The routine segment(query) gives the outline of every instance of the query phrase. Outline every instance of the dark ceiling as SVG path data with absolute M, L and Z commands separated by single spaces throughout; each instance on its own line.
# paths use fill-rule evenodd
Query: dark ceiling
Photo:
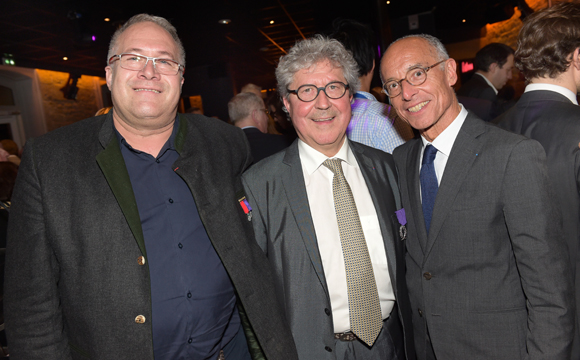
M 274 71 L 278 58 L 299 39 L 330 30 L 333 19 L 337 17 L 352 18 L 371 25 L 377 34 L 378 45 L 383 47 L 391 41 L 391 37 L 408 33 L 407 15 L 420 14 L 421 26 L 420 31 L 432 33 L 448 43 L 479 37 L 481 27 L 486 23 L 507 19 L 518 0 L 391 0 L 389 5 L 386 0 L 335 1 L 327 0 L 266 0 L 246 1 L 212 0 L 176 1 L 74 0 L 37 1 L 27 0 L 3 0 L 0 12 L 0 54 L 10 54 L 17 66 L 63 71 L 75 74 L 103 76 L 109 39 L 116 28 L 134 14 L 144 12 L 165 17 L 175 25 L 186 49 L 188 70 L 209 65 L 210 71 L 227 74 L 236 90 L 249 81 L 266 88 L 275 86 Z M 231 23 L 225 26 L 217 22 L 221 19 L 230 19 Z M 186 70 L 186 84 L 191 81 Z

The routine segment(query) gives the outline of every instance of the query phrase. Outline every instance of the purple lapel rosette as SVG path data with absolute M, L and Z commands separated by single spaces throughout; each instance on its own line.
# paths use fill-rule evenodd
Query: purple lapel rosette
M 407 232 L 406 225 L 407 222 L 406 217 L 405 210 L 406 209 L 402 208 L 396 211 L 395 211 L 399 224 L 400 224 L 399 233 L 401 240 L 405 240 L 407 236 Z

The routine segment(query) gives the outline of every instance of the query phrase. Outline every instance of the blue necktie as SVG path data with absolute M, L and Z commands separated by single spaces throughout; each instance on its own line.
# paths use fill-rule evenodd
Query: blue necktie
M 437 149 L 431 145 L 427 145 L 425 148 L 422 161 L 422 166 L 420 172 L 420 178 L 422 201 L 422 207 L 427 233 L 429 233 L 430 224 L 435 201 L 438 189 L 438 183 L 433 162 L 437 153 Z

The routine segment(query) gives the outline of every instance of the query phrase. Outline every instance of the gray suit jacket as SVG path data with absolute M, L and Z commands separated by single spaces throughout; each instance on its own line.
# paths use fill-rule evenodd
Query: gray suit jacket
M 277 288 L 276 292 L 285 309 L 295 341 L 300 359 L 335 360 L 332 314 L 328 289 L 310 211 L 298 149 L 297 140 L 290 147 L 252 166 L 242 177 L 246 194 L 253 209 L 253 224 L 257 242 L 266 254 L 273 268 Z M 399 310 L 391 315 L 400 317 L 405 334 L 405 346 L 408 358 L 413 359 L 414 355 L 407 291 L 404 279 L 404 241 L 400 240 L 398 232 L 399 226 L 395 213 L 399 195 L 396 183 L 394 164 L 389 154 L 352 141 L 350 145 L 365 179 L 376 209 L 385 244 L 391 278 Z
M 580 138 L 580 106 L 574 104 L 566 97 L 556 92 L 541 90 L 524 93 L 516 105 L 510 110 L 497 119 L 498 126 L 536 140 L 543 146 L 547 157 L 547 162 L 552 188 L 556 196 L 556 200 L 563 217 L 563 236 L 567 243 L 576 290 L 576 309 L 580 311 L 580 267 L 578 263 L 580 259 L 578 255 L 580 240 L 580 151 L 578 145 Z M 577 315 L 577 328 L 575 342 L 577 351 L 572 358 L 580 360 L 580 329 Z
M 137 261 L 142 256 L 147 257 L 139 215 L 129 178 L 113 127 L 112 116 L 108 115 L 87 119 L 27 142 L 13 196 L 7 248 L 5 299 L 6 325 L 12 358 L 28 360 L 39 359 L 153 359 L 151 301 L 148 262 Z M 250 158 L 247 141 L 243 132 L 217 120 L 211 120 L 200 115 L 182 116 L 174 145 L 181 156 L 173 166 L 190 188 L 206 230 L 231 279 L 264 353 L 271 359 L 296 359 L 296 351 L 282 310 L 277 304 L 267 258 L 253 240 L 251 225 L 238 202 L 237 192 L 243 192 L 240 177 Z M 144 316 L 145 323 L 135 322 L 138 315 Z
M 469 113 L 453 145 L 437 195 L 429 234 L 426 233 L 420 198 L 419 168 L 421 139 L 415 139 L 395 149 L 394 156 L 399 172 L 403 205 L 408 210 L 407 281 L 413 312 L 413 321 L 418 359 L 425 359 L 427 326 L 437 359 L 568 359 L 574 326 L 574 309 L 568 257 L 560 229 L 561 218 L 549 190 L 544 151 L 537 142 L 510 133 L 486 123 Z

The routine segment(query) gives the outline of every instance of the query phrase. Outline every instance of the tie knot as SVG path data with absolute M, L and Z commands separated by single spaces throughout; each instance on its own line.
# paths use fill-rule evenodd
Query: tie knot
M 336 158 L 331 158 L 333 159 L 328 159 L 323 162 L 323 165 L 332 171 L 335 175 L 344 173 L 343 172 L 341 162 L 343 160 Z
M 438 150 L 432 145 L 430 144 L 425 147 L 425 148 L 422 161 L 422 165 L 428 164 L 432 164 L 436 156 Z

